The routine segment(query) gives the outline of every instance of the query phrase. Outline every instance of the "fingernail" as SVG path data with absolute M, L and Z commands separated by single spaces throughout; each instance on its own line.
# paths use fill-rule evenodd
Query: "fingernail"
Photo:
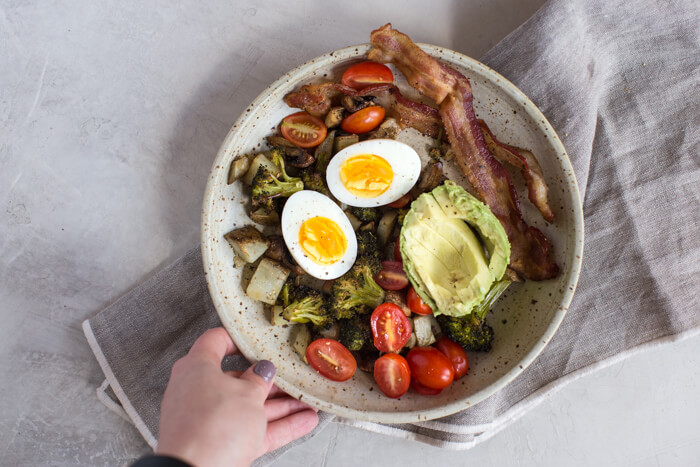
M 274 378 L 276 371 L 274 364 L 270 361 L 266 360 L 260 360 L 255 366 L 253 371 L 267 382 L 269 382 Z

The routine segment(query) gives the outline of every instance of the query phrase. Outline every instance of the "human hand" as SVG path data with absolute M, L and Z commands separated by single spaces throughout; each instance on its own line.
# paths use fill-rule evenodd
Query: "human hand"
M 244 372 L 222 372 L 221 365 L 223 358 L 238 352 L 227 331 L 220 327 L 206 331 L 193 345 L 188 354 L 174 364 L 161 406 L 157 454 L 174 457 L 196 466 L 248 465 L 256 458 L 310 432 L 319 423 L 316 410 L 284 393 L 272 384 L 276 368 L 270 361 L 262 360 Z

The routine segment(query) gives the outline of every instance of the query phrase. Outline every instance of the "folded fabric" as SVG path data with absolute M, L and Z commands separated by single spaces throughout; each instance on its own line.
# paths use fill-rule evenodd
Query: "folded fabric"
M 547 116 L 568 149 L 584 202 L 586 241 L 582 272 L 577 292 L 559 331 L 538 358 L 513 382 L 478 405 L 448 417 L 416 424 L 384 425 L 344 419 L 338 421 L 365 429 L 462 450 L 491 436 L 568 381 L 650 346 L 698 333 L 700 318 L 697 307 L 700 248 L 700 193 L 698 80 L 700 11 L 695 1 L 551 0 L 533 17 L 491 50 L 482 60 L 521 88 Z M 186 353 L 195 339 L 206 329 L 219 324 L 206 287 L 199 249 L 195 249 L 84 324 L 85 334 L 109 382 L 97 391 L 103 401 L 128 415 L 150 445 L 155 446 L 161 399 L 173 361 Z M 268 463 L 294 444 L 259 459 L 259 463 Z M 241 358 L 233 358 L 227 364 L 241 369 L 248 364 Z M 320 429 L 335 417 L 322 413 Z

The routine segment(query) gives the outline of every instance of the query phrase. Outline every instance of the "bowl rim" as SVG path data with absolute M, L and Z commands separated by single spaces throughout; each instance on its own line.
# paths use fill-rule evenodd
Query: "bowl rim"
M 562 298 L 552 320 L 541 337 L 524 357 L 510 370 L 488 386 L 465 398 L 429 409 L 400 412 L 385 412 L 352 408 L 318 398 L 278 376 L 274 383 L 288 394 L 313 406 L 346 418 L 379 423 L 407 423 L 430 420 L 450 415 L 474 406 L 502 389 L 524 371 L 543 350 L 555 334 L 567 312 L 575 291 L 580 273 L 583 255 L 584 225 L 583 214 L 579 189 L 570 159 L 560 139 L 548 120 L 539 109 L 523 92 L 507 79 L 486 65 L 468 56 L 444 47 L 423 43 L 417 43 L 421 48 L 433 56 L 440 58 L 449 55 L 470 68 L 477 70 L 520 101 L 523 105 L 522 109 L 537 119 L 533 120 L 546 129 L 550 141 L 559 156 L 573 203 L 572 226 L 574 230 L 574 244 Z M 270 98 L 275 89 L 285 84 L 293 77 L 313 72 L 318 66 L 317 61 L 334 61 L 363 56 L 372 47 L 368 43 L 347 47 L 320 55 L 288 71 L 262 91 L 241 114 L 228 133 L 218 151 L 208 178 L 203 201 L 201 224 L 201 248 L 203 265 L 211 299 L 224 326 L 233 339 L 240 352 L 249 360 L 255 360 L 255 352 L 228 321 L 222 311 L 225 307 L 222 291 L 216 278 L 216 269 L 213 256 L 216 243 L 208 233 L 207 225 L 213 225 L 213 210 L 209 208 L 219 194 L 215 191 L 226 171 L 214 170 L 223 162 L 239 128 L 249 115 L 246 110 L 257 108 Z

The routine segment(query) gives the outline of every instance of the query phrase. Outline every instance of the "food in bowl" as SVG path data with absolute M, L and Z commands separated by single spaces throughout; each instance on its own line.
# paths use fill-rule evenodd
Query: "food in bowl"
M 537 159 L 521 157 L 522 151 L 499 142 L 473 113 L 469 81 L 456 71 L 428 56 L 407 38 L 387 25 L 372 33 L 373 48 L 368 57 L 393 63 L 424 96 L 439 104 L 439 108 L 406 98 L 388 77 L 392 70 L 375 62 L 363 62 L 347 69 L 341 83 L 307 84 L 284 98 L 290 106 L 303 109 L 282 119 L 279 135 L 269 136 L 270 152 L 237 157 L 231 165 L 229 180 L 250 184 L 251 218 L 267 230 L 257 241 L 232 231 L 227 237 L 236 251 L 259 251 L 267 244 L 246 288 L 271 306 L 272 325 L 296 325 L 295 348 L 318 372 L 335 381 L 348 380 L 357 367 L 372 372 L 380 389 L 389 397 L 401 397 L 411 385 L 419 394 L 437 394 L 466 373 L 468 351 L 489 351 L 493 334 L 483 315 L 514 278 L 547 279 L 559 272 L 550 255 L 548 241 L 540 231 L 525 224 L 509 175 L 496 158 L 512 163 L 522 171 L 537 203 L 546 205 L 546 186 L 536 185 Z M 405 132 L 419 132 L 431 140 L 430 158 L 415 158 L 416 149 L 399 141 Z M 471 184 L 466 187 L 446 179 L 442 164 L 455 164 Z

